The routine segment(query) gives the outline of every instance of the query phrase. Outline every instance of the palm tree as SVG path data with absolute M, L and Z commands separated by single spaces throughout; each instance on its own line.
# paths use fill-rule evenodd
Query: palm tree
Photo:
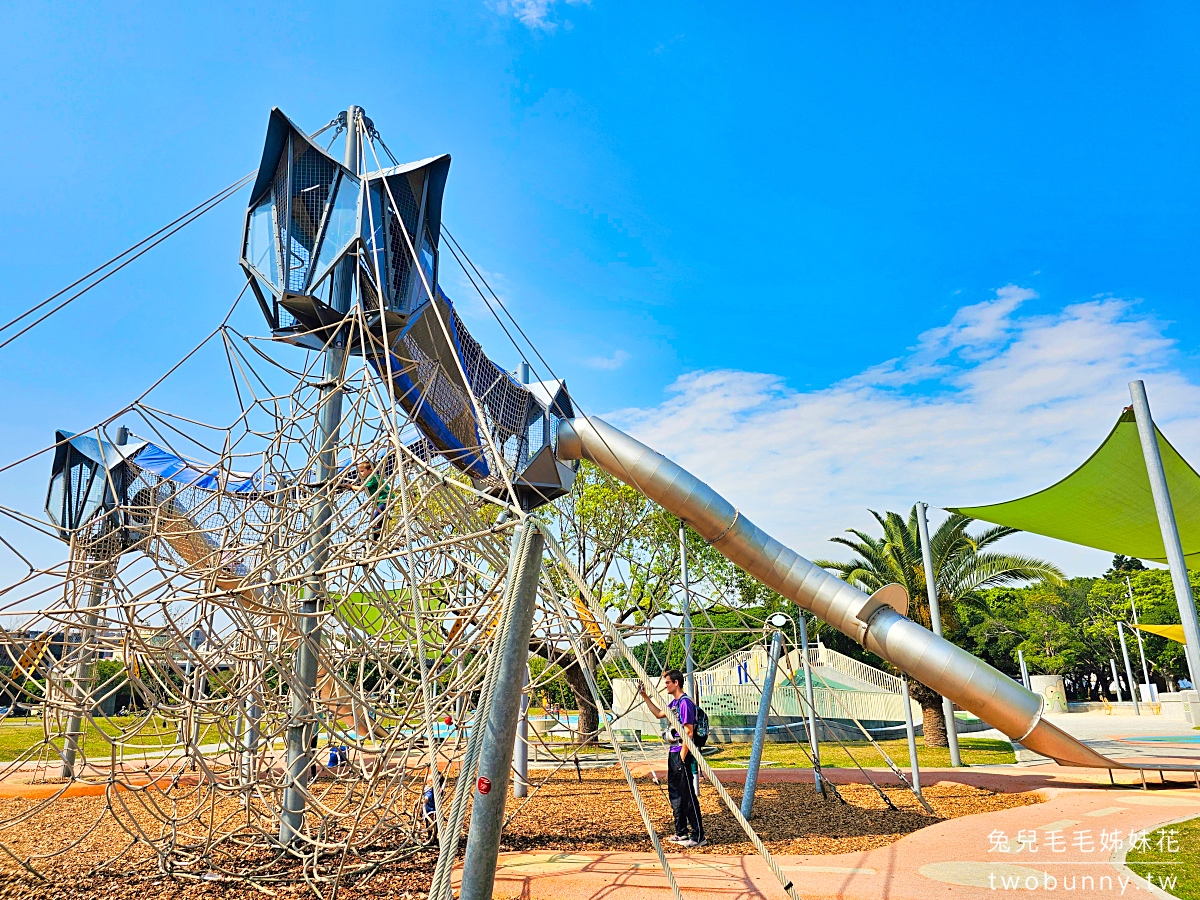
M 956 640 L 961 628 L 957 612 L 958 605 L 980 602 L 976 592 L 985 588 L 1030 581 L 1063 584 L 1063 571 L 1048 561 L 1028 557 L 985 550 L 994 543 L 1018 530 L 1003 526 L 992 526 L 973 536 L 967 530 L 973 518 L 953 512 L 931 536 L 930 544 L 943 629 L 947 639 Z M 858 555 L 850 561 L 820 560 L 815 562 L 868 593 L 892 583 L 903 585 L 910 595 L 909 617 L 929 629 L 931 623 L 917 519 L 918 512 L 915 505 L 906 520 L 898 513 L 889 511 L 884 515 L 870 511 L 884 532 L 879 538 L 857 529 L 846 530 L 853 538 L 837 536 L 830 540 L 851 549 Z M 925 742 L 927 746 L 948 746 L 940 694 L 921 683 L 910 681 L 910 695 L 922 706 Z

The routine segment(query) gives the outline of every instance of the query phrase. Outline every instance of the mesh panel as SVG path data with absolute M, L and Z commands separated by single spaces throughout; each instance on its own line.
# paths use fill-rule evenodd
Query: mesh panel
M 419 459 L 426 463 L 431 463 L 438 454 L 438 448 L 430 441 L 423 437 L 408 445 L 408 449 Z
M 363 309 L 368 312 L 380 312 L 380 302 L 373 275 L 366 265 L 366 259 L 360 257 L 359 276 L 359 288 Z
M 393 308 L 402 309 L 407 298 L 412 268 L 412 255 L 396 217 L 400 219 L 410 238 L 416 234 L 418 219 L 418 201 L 414 196 L 407 177 L 389 178 L 387 182 L 391 195 L 387 198 L 388 210 L 389 256 L 391 265 L 390 280 L 390 292 Z M 399 209 L 392 206 L 392 197 Z
M 455 351 L 448 344 L 435 312 L 430 308 L 408 329 L 401 342 L 412 365 L 408 374 L 415 384 L 418 395 L 409 397 L 414 406 L 421 401 L 427 402 L 463 448 L 476 448 L 480 444 L 471 403 L 454 358 Z M 438 308 L 444 317 L 449 313 L 449 306 L 439 301 Z
M 444 295 L 439 295 L 435 309 L 430 305 L 414 320 L 398 342 L 393 359 L 394 394 L 402 407 L 419 422 L 427 448 L 420 442 L 411 446 L 423 458 L 440 453 L 458 468 L 471 474 L 487 489 L 502 489 L 501 470 L 518 474 L 548 442 L 554 444 L 558 422 L 574 414 L 565 393 L 560 393 L 547 418 L 543 407 L 534 401 L 529 390 L 489 359 Z M 446 317 L 458 348 L 448 343 L 437 314 Z M 490 434 L 502 458 L 496 459 L 489 443 L 480 437 L 484 433 Z M 478 456 L 484 458 L 489 475 L 480 479 L 481 468 L 475 461 Z M 484 421 L 478 421 L 472 393 Z M 384 365 L 377 359 L 375 365 L 382 375 Z M 455 358 L 457 353 L 463 366 L 461 374 Z M 365 290 L 368 277 L 360 278 Z
M 531 403 L 528 390 L 488 358 L 479 343 L 470 334 L 456 312 L 452 310 L 454 327 L 462 353 L 463 367 L 473 390 L 488 420 L 487 425 L 504 457 L 503 462 L 510 471 L 519 465 L 525 442 L 525 425 Z
M 159 560 L 182 569 L 198 567 L 209 571 L 215 578 L 215 587 L 226 590 L 234 589 L 238 580 L 259 562 L 264 549 L 263 540 L 271 526 L 269 506 L 253 495 L 242 495 L 179 484 L 142 469 L 130 461 L 127 509 L 132 533 L 143 540 L 152 533 L 149 543 L 138 548 Z
M 312 262 L 322 220 L 336 174 L 336 166 L 331 160 L 315 148 L 308 146 L 293 163 L 291 175 L 291 226 L 289 232 L 289 253 L 287 290 L 299 292 L 304 289 Z

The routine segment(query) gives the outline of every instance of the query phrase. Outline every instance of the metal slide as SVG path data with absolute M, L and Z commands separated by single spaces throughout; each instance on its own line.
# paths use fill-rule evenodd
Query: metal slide
M 713 489 L 670 460 L 616 428 L 596 417 L 578 417 L 561 421 L 558 427 L 557 455 L 563 461 L 587 459 L 679 517 L 734 564 L 908 674 L 1028 748 L 1063 765 L 1111 769 L 1196 770 L 1196 765 L 1143 762 L 1129 764 L 1115 761 L 1096 752 L 1044 719 L 1042 698 L 964 650 L 906 617 L 908 596 L 902 587 L 891 585 L 870 596 L 810 562 L 759 529 Z

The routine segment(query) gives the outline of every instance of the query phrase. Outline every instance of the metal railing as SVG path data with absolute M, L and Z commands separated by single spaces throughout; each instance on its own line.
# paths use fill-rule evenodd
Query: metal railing
M 902 695 L 884 691 L 873 692 L 853 690 L 839 690 L 814 687 L 814 703 L 818 715 L 827 719 L 844 721 L 852 717 L 862 721 L 904 723 L 904 699 Z M 723 686 L 703 699 L 703 705 L 710 718 L 729 716 L 753 718 L 757 713 L 761 692 L 757 686 L 751 684 Z M 772 702 L 772 715 L 787 718 L 801 718 L 807 714 L 802 689 L 791 685 L 776 685 Z
M 818 643 L 817 647 L 809 649 L 810 666 L 826 666 L 844 674 L 877 687 L 886 692 L 896 694 L 903 694 L 903 684 L 901 679 Z M 819 677 L 814 679 L 814 685 L 819 687 L 820 683 Z

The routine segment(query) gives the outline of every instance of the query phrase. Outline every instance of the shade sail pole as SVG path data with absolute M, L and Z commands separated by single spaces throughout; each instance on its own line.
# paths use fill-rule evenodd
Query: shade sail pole
M 1154 425 L 1149 406 L 1144 384 L 1140 379 L 1129 384 L 1133 408 L 1166 555 L 1186 640 L 1185 651 L 1190 680 L 1195 684 L 1197 675 L 1200 671 L 1200 624 L 1197 620 L 1197 610 L 1189 579 Z
M 939 638 L 943 636 L 941 619 L 933 560 L 926 513 L 927 505 L 922 502 L 917 502 L 917 517 L 927 589 L 927 594 L 930 612 L 931 631 Z M 953 701 L 943 695 L 943 711 L 947 739 L 952 767 L 961 767 L 961 763 Z
M 1137 640 L 1139 654 L 1143 671 L 1144 681 L 1147 687 L 1146 703 L 1154 700 L 1148 668 L 1148 664 L 1141 631 L 1139 625 L 1135 602 L 1129 577 L 1127 575 L 1126 579 L 1128 597 L 1130 601 L 1135 636 Z
M 695 689 L 693 647 L 693 628 L 690 609 L 691 599 L 686 541 L 686 526 L 681 519 L 679 527 L 681 582 L 683 594 L 682 617 L 684 637 L 685 677 L 685 689 L 688 696 L 694 701 L 698 700 Z
M 1130 691 L 1135 715 L 1140 716 L 1140 707 L 1138 699 L 1138 692 L 1134 677 L 1129 655 L 1123 627 L 1124 623 L 1118 620 L 1117 625 L 1118 634 L 1126 671 L 1128 684 Z

